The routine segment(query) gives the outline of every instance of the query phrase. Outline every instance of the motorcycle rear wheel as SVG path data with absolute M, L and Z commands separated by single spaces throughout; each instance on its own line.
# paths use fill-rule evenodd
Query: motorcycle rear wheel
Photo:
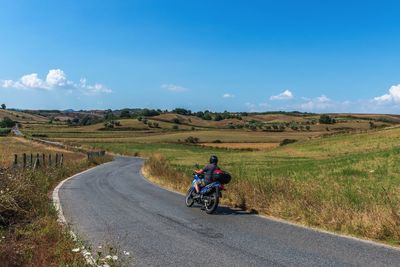
M 193 194 L 193 190 L 194 189 L 190 188 L 187 193 L 185 199 L 185 203 L 187 207 L 191 207 L 194 203 L 193 196 L 192 192 Z
M 211 214 L 215 212 L 218 206 L 219 202 L 219 193 L 215 191 L 210 195 L 210 199 L 209 203 L 206 203 L 204 204 L 206 213 L 209 214 Z

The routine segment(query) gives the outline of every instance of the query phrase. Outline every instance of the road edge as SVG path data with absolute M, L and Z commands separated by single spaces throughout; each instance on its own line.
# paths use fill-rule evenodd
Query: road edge
M 112 162 L 113 161 L 105 163 L 104 163 L 75 174 L 59 182 L 55 188 L 53 189 L 52 196 L 52 201 L 54 206 L 57 213 L 58 219 L 57 218 L 58 223 L 68 228 L 68 224 L 64 215 L 59 195 L 59 191 L 60 189 L 64 184 L 66 182 L 75 178 L 80 175 L 88 172 L 100 166 L 102 166 Z M 93 266 L 97 266 L 95 260 L 89 251 L 85 249 L 81 249 L 81 253 L 85 259 L 88 264 Z M 69 230 L 69 233 L 73 239 L 73 240 L 77 241 L 77 235 L 71 230 Z
M 258 214 L 254 213 L 253 216 L 256 216 L 266 220 L 269 220 L 275 222 L 282 223 L 288 225 L 305 229 L 320 233 L 326 234 L 331 236 L 344 238 L 376 246 L 394 250 L 400 251 L 400 247 L 397 247 L 387 244 L 368 239 L 363 239 L 355 236 L 342 234 L 318 228 L 296 223 L 279 218 L 263 214 Z M 146 177 L 144 169 L 144 164 L 141 168 L 140 173 L 144 180 L 153 185 L 164 190 L 183 196 L 185 196 L 185 194 L 155 183 Z M 225 205 L 220 206 L 226 207 L 233 208 Z

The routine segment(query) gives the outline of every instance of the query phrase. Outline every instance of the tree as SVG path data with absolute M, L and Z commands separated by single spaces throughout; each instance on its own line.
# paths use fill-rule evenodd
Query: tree
M 1 107 L 4 111 L 6 109 L 6 105 L 5 104 L 1 104 Z
M 328 115 L 326 114 L 322 114 L 319 119 L 319 123 L 324 124 L 332 124 L 336 123 L 336 120 L 332 118 Z
M 16 124 L 16 122 L 7 117 L 6 117 L 1 121 L 0 122 L 0 128 L 11 128 L 15 126 Z
M 222 115 L 218 114 L 214 117 L 214 121 L 220 121 L 224 119 Z
M 130 116 L 130 111 L 127 109 L 123 109 L 125 110 L 122 110 L 120 114 L 120 118 L 130 118 L 131 114 Z
M 152 116 L 156 116 L 160 115 L 160 112 L 156 111 L 158 110 L 150 109 L 143 109 L 141 113 L 142 116 L 147 116 L 151 117 Z
M 187 110 L 183 108 L 175 108 L 172 112 L 182 115 L 190 115 L 192 114 L 191 110 Z
M 205 120 L 211 120 L 212 118 L 210 114 L 209 113 L 205 113 L 204 117 L 202 118 Z

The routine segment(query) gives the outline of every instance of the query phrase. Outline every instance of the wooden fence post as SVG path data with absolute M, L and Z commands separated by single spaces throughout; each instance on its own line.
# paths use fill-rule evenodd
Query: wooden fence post
M 30 166 L 32 169 L 33 165 L 33 155 L 31 152 L 30 157 Z
M 17 166 L 18 164 L 18 155 L 16 154 L 14 154 L 14 166 Z
M 42 164 L 44 168 L 45 165 L 45 155 L 43 152 L 42 157 Z
M 64 156 L 65 155 L 61 154 L 60 162 L 60 166 L 63 166 Z
M 50 168 L 52 164 L 52 159 L 51 154 L 49 154 L 48 165 Z
M 33 166 L 34 171 L 35 170 L 39 167 L 40 167 L 39 154 L 40 153 L 37 153 L 35 162 Z
M 58 166 L 59 156 L 57 152 L 56 154 L 55 163 L 55 167 L 57 167 Z
M 27 167 L 26 166 L 26 153 L 23 153 L 23 168 Z

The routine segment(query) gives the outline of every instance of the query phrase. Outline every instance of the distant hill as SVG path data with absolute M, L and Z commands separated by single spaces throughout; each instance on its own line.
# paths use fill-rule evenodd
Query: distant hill
M 47 118 L 39 115 L 26 113 L 21 111 L 9 110 L 5 110 L 1 109 L 0 112 L 0 119 L 3 119 L 4 117 L 8 117 L 13 120 L 15 121 L 28 123 L 31 122 L 47 122 L 48 120 Z

